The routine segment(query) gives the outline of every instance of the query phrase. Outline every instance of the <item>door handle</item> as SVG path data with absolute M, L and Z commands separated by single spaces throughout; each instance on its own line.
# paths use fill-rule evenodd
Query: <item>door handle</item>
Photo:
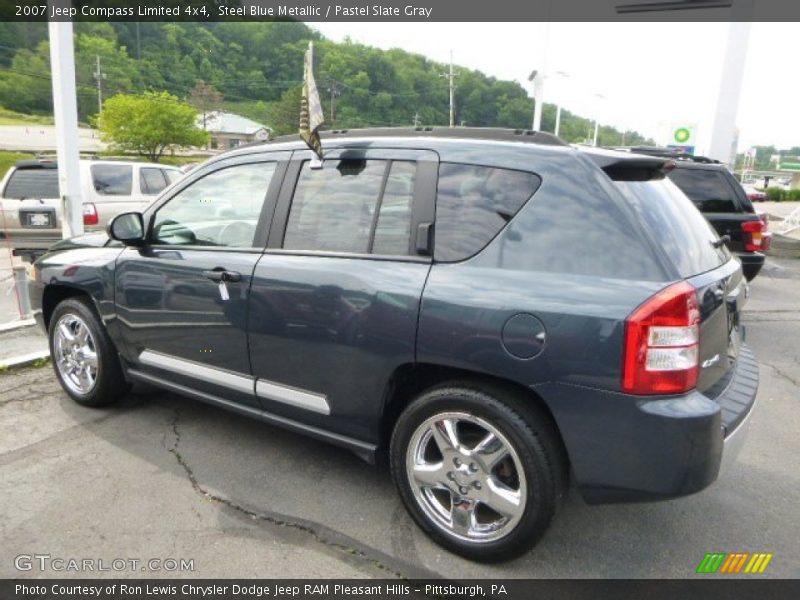
M 227 283 L 232 282 L 239 282 L 241 279 L 241 273 L 237 272 L 220 269 L 211 270 L 203 271 L 203 276 L 217 283 L 223 282 Z

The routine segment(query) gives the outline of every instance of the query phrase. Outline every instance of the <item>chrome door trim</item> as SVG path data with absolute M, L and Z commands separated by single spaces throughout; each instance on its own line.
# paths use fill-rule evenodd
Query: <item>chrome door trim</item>
M 139 360 L 143 365 L 173 372 L 181 375 L 238 391 L 247 394 L 254 394 L 254 381 L 252 377 L 235 373 L 227 370 L 208 366 L 198 362 L 180 358 L 150 350 L 145 350 L 139 354 Z
M 265 399 L 279 402 L 300 408 L 326 415 L 330 415 L 330 408 L 325 395 L 311 392 L 288 386 L 263 379 L 256 379 L 255 391 L 257 396 Z
M 138 357 L 142 365 L 168 371 L 247 394 L 254 394 L 261 398 L 286 404 L 299 408 L 325 415 L 330 415 L 330 407 L 325 395 L 285 385 L 264 379 L 254 379 L 253 377 L 210 366 L 194 361 L 150 350 L 143 350 Z

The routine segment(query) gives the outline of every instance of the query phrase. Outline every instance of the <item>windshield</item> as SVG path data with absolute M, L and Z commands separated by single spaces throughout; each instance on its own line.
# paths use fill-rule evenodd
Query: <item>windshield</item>
M 714 269 L 730 260 L 730 253 L 724 245 L 716 249 L 714 245 L 719 239 L 715 231 L 692 202 L 673 182 L 666 179 L 640 182 L 624 181 L 615 182 L 645 223 L 651 235 L 674 262 L 681 276 L 685 278 Z

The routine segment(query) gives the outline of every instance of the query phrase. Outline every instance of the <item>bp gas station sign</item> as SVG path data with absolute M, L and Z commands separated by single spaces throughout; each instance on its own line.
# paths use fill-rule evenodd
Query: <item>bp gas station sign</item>
M 669 128 L 670 130 L 668 141 L 666 145 L 671 149 L 684 154 L 694 154 L 695 148 L 695 125 L 675 124 Z

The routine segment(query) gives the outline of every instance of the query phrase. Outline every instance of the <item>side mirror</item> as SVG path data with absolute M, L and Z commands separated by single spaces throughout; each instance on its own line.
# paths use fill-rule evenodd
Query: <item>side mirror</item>
M 142 214 L 137 212 L 130 212 L 117 215 L 110 223 L 108 227 L 108 235 L 113 239 L 121 242 L 127 246 L 140 246 L 144 244 L 145 235 Z

